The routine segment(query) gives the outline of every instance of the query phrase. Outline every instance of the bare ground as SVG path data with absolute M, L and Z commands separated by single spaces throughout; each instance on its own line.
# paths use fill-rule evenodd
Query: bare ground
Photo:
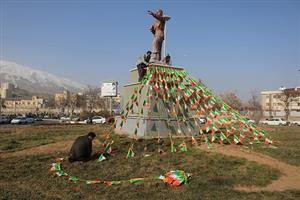
M 228 145 L 226 146 L 216 146 L 212 149 L 208 149 L 204 146 L 201 146 L 200 149 L 205 151 L 222 154 L 228 156 L 240 157 L 252 161 L 272 167 L 281 171 L 283 175 L 279 179 L 275 180 L 270 184 L 264 187 L 246 186 L 237 185 L 235 188 L 237 190 L 249 192 L 270 191 L 298 190 L 300 190 L 300 167 L 290 165 L 269 156 L 259 153 L 251 151 L 247 151 L 239 146 Z M 50 144 L 40 146 L 26 149 L 14 152 L 0 153 L 0 157 L 5 158 L 13 157 L 18 156 L 22 156 L 33 155 L 43 153 L 51 153 L 57 151 L 63 151 L 68 152 L 72 144 L 72 140 L 68 140 L 70 141 L 66 141 Z M 98 143 L 99 141 L 94 142 Z

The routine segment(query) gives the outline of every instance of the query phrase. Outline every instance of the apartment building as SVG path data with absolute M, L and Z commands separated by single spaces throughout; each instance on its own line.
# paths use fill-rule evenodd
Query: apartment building
M 264 116 L 265 117 L 280 117 L 284 118 L 286 115 L 285 109 L 286 105 L 286 99 L 288 94 L 289 98 L 289 104 L 288 108 L 290 112 L 290 120 L 296 120 L 300 119 L 300 87 L 292 88 L 288 88 L 282 87 L 277 90 L 271 91 L 262 91 L 261 94 L 261 103 Z

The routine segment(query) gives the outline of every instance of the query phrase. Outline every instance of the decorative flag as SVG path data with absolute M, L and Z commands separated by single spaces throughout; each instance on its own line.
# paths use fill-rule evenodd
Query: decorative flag
M 171 171 L 167 172 L 163 177 L 162 175 L 158 178 L 160 179 L 165 183 L 166 183 L 174 187 L 178 187 L 179 186 L 187 183 L 188 179 L 190 179 L 192 177 L 192 173 L 185 173 L 184 171 L 180 170 L 173 170 L 175 171 Z
M 99 180 L 87 180 L 86 183 L 88 185 L 92 185 L 97 184 L 102 182 Z
M 212 128 L 212 136 L 218 129 L 218 127 L 214 124 Z
M 184 140 L 179 146 L 182 153 L 183 152 L 187 152 L 187 146 Z
M 240 132 L 239 139 L 242 143 L 243 142 L 245 138 L 245 136 L 241 133 Z
M 226 136 L 229 137 L 231 133 L 230 130 L 226 129 Z
M 49 166 L 51 166 L 50 171 L 50 172 L 54 172 L 62 170 L 61 169 L 61 167 L 59 162 L 55 163 L 53 163 Z
M 234 143 L 236 144 L 240 143 L 240 142 L 239 138 L 235 135 L 234 136 Z
M 67 176 L 68 174 L 62 171 L 59 171 L 55 173 L 54 176 L 55 177 Z
M 108 144 L 105 149 L 104 152 L 104 153 L 108 155 L 112 155 L 112 149 L 111 144 Z
M 221 141 L 223 141 L 227 139 L 227 138 L 223 132 L 222 133 L 221 131 L 220 136 Z
M 258 138 L 256 137 L 254 138 L 253 138 L 252 142 L 249 144 L 259 144 L 260 142 Z
M 133 147 L 130 147 L 127 154 L 126 158 L 131 158 L 135 156 L 135 154 L 132 148 Z
M 80 179 L 76 178 L 78 177 L 73 176 L 69 177 L 68 181 L 69 180 L 71 182 L 75 182 L 75 183 Z
M 138 183 L 145 179 L 146 178 L 132 178 L 134 179 L 130 179 L 129 182 L 132 184 Z
M 98 159 L 98 160 L 96 161 L 101 162 L 105 160 L 107 160 L 107 159 L 103 154 L 101 154 Z
M 175 146 L 173 141 L 171 141 L 171 153 L 175 153 L 177 150 Z
M 273 143 L 272 139 L 270 139 L 266 138 L 264 143 L 267 145 L 272 144 L 273 144 Z
M 193 145 L 197 145 L 197 140 L 192 136 L 191 140 L 193 141 L 191 141 Z
M 121 184 L 123 182 L 119 181 L 104 181 L 103 183 L 108 186 L 117 185 Z
M 217 139 L 217 135 L 213 133 L 210 135 L 212 135 L 211 142 L 213 142 Z
M 183 83 L 179 85 L 178 88 L 178 92 L 182 92 L 186 87 Z

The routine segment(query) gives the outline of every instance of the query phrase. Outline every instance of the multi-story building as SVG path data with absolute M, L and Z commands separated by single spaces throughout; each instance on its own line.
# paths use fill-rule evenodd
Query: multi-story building
M 300 87 L 292 88 L 286 88 L 282 87 L 278 89 L 280 90 L 270 91 L 262 91 L 261 94 L 261 103 L 264 116 L 265 117 L 280 117 L 284 118 L 286 115 L 286 110 L 285 112 L 286 107 L 287 107 L 290 113 L 289 119 L 292 120 L 300 119 Z M 287 96 L 289 96 L 289 98 L 287 101 Z M 287 102 L 289 102 L 288 107 L 287 106 Z
M 14 85 L 10 83 L 6 82 L 5 83 L 1 83 L 0 86 L 0 97 L 3 99 L 11 98 L 12 97 L 12 93 L 14 88 Z
M 32 98 L 30 99 L 16 99 L 18 100 L 13 99 L 9 100 L 10 99 L 5 100 L 5 108 L 8 109 L 37 109 L 44 108 L 46 105 L 46 101 L 44 99 L 40 98 L 37 96 L 32 96 Z
M 55 104 L 58 105 L 66 104 L 70 98 L 71 97 L 71 93 L 69 91 L 65 90 L 61 93 L 56 93 L 55 96 Z

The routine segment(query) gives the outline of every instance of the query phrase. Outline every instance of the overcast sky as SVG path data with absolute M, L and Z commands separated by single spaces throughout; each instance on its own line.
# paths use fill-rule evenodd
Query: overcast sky
M 153 22 L 153 18 L 147 14 L 147 10 L 163 9 L 166 15 L 173 17 L 167 24 L 167 51 L 171 56 L 175 65 L 184 67 L 190 74 L 201 79 L 217 94 L 224 91 L 233 90 L 245 101 L 249 98 L 251 91 L 272 90 L 277 89 L 282 85 L 289 87 L 300 86 L 300 31 L 300 1 L 248 1 L 244 0 L 236 1 L 103 1 L 91 1 L 87 0 L 77 1 L 66 0 L 32 1 L 0 0 L 1 46 L 1 59 L 12 61 L 24 65 L 43 70 L 86 84 L 99 85 L 102 80 L 118 80 L 122 85 L 129 81 L 129 70 L 134 68 L 138 56 L 151 48 L 152 36 L 148 28 Z

